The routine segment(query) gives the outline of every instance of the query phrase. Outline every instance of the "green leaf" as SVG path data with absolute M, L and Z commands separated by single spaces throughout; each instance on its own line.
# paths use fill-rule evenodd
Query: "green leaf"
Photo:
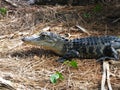
M 90 18 L 92 16 L 88 13 L 85 13 L 82 15 L 86 18 Z
M 58 79 L 64 79 L 63 75 L 61 75 L 63 74 L 57 71 L 56 73 L 51 75 L 50 80 L 54 85 L 56 83 Z
M 57 74 L 52 74 L 50 78 L 50 80 L 53 84 L 57 82 L 57 80 L 59 77 L 59 75 Z
M 62 74 L 63 73 L 61 73 L 57 71 L 57 72 L 55 73 L 59 75 L 59 79 L 62 79 L 63 81 L 64 78 Z
M 64 63 L 64 64 L 68 65 L 70 61 L 69 60 L 65 60 Z
M 7 9 L 5 8 L 0 8 L 0 12 L 3 16 L 4 15 L 7 13 Z
M 101 4 L 97 4 L 94 8 L 93 11 L 96 12 L 100 12 L 103 8 Z
M 70 63 L 70 67 L 71 66 L 75 68 L 79 67 L 78 66 L 76 61 L 72 60 Z
M 74 60 L 70 61 L 68 60 L 63 63 L 65 64 L 72 67 L 77 68 L 78 66 L 76 61 Z

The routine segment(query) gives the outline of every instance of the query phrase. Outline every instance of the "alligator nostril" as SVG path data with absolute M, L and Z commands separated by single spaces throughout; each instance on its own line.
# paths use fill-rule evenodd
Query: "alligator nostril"
M 23 41 L 25 41 L 25 38 L 20 39 Z

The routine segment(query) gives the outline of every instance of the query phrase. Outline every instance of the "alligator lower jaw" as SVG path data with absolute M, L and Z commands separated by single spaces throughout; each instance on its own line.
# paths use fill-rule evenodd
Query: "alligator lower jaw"
M 52 51 L 58 55 L 60 56 L 64 55 L 64 52 L 61 52 L 63 51 L 58 48 L 53 47 L 49 47 L 42 45 L 36 45 L 39 46 L 43 49 Z M 33 44 L 30 42 L 26 42 L 28 41 L 24 42 L 26 44 L 35 45 L 33 42 Z
M 59 48 L 51 47 L 41 46 L 43 49 L 52 51 L 56 54 L 60 56 L 64 55 L 64 51 L 63 53 L 62 50 L 57 49 Z

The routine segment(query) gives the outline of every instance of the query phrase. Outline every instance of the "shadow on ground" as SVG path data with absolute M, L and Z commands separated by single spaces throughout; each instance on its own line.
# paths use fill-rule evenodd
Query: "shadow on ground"
M 14 51 L 10 53 L 11 57 L 15 57 L 24 58 L 32 57 L 36 56 L 41 57 L 44 55 L 46 57 L 51 57 L 56 55 L 57 56 L 56 54 L 51 51 L 46 50 L 39 48 L 33 48 L 35 47 L 31 48 L 27 50 L 22 50 Z

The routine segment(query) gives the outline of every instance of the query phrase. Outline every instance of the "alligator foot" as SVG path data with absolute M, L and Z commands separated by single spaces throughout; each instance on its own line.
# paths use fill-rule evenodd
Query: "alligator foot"
M 71 60 L 73 58 L 79 57 L 79 55 L 80 55 L 78 51 L 74 50 L 71 50 L 69 51 L 62 57 L 57 60 L 59 62 L 63 63 L 64 61 Z

